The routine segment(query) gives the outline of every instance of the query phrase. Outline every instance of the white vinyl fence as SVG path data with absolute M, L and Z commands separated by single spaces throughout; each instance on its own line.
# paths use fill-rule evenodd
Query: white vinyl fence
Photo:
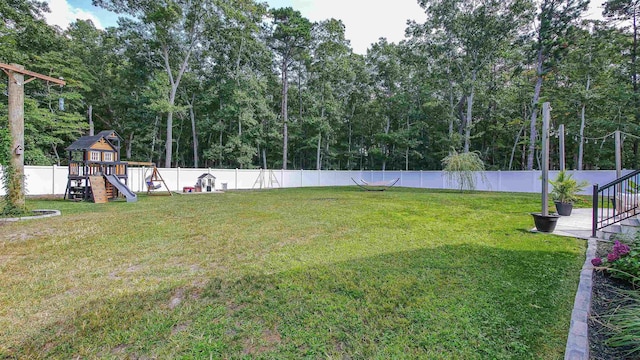
M 387 181 L 399 178 L 396 186 L 416 188 L 447 189 L 457 189 L 457 183 L 450 183 L 442 171 L 383 171 L 283 170 L 264 170 L 263 175 L 262 187 L 277 188 L 340 186 L 349 186 L 354 185 L 352 178 L 357 181 L 364 180 L 368 182 Z M 193 187 L 199 175 L 210 173 L 216 177 L 215 190 L 222 190 L 225 184 L 228 190 L 260 188 L 261 170 L 169 168 L 159 168 L 160 173 L 171 191 L 181 191 L 185 187 Z M 481 176 L 477 174 L 477 190 L 505 192 L 541 192 L 541 171 L 486 171 L 484 183 Z M 27 195 L 63 195 L 66 191 L 68 167 L 55 166 L 25 166 L 25 187 Z M 590 185 L 582 194 L 591 194 L 591 184 L 603 185 L 616 179 L 615 170 L 600 170 L 596 171 L 571 171 L 577 180 L 586 180 Z M 128 185 L 133 192 L 146 192 L 145 178 L 151 174 L 150 169 L 142 167 L 130 167 Z M 558 171 L 550 171 L 550 178 L 554 179 Z M 4 195 L 4 190 L 0 188 L 0 195 Z M 623 175 L 632 171 L 625 170 Z

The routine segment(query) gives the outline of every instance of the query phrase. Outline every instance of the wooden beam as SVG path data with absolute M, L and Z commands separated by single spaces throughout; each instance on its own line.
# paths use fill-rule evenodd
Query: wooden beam
M 0 63 L 0 68 L 11 71 L 19 73 L 30 76 L 57 84 L 62 85 L 66 85 L 66 82 L 64 80 L 58 79 L 48 76 L 27 70 L 8 64 Z
M 25 210 L 24 179 L 24 85 L 23 87 L 24 76 L 21 72 L 15 71 L 11 76 L 13 79 L 8 82 L 8 118 L 9 122 L 8 126 L 11 138 L 10 157 L 10 163 L 13 168 L 14 173 L 12 174 L 11 185 L 8 190 L 9 199 L 12 205 L 21 210 Z
M 144 166 L 155 167 L 155 163 L 151 162 L 146 162 L 128 161 L 123 161 L 123 163 L 125 163 L 129 165 L 138 166 Z

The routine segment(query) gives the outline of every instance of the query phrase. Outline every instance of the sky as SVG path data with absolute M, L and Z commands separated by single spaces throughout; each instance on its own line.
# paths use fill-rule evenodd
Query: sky
M 265 0 L 272 8 L 291 7 L 300 11 L 302 15 L 312 21 L 319 21 L 334 18 L 342 20 L 346 28 L 346 38 L 350 40 L 354 53 L 365 54 L 368 47 L 382 37 L 391 42 L 398 42 L 404 39 L 407 19 L 415 20 L 420 23 L 424 22 L 425 16 L 423 9 L 418 5 L 417 0 L 269 0 Z M 68 24 L 78 19 L 91 19 L 97 28 L 102 28 L 116 25 L 117 15 L 91 5 L 91 0 L 46 0 L 52 12 L 46 16 L 49 24 L 66 28 Z M 601 18 L 602 4 L 605 0 L 592 0 L 587 18 Z

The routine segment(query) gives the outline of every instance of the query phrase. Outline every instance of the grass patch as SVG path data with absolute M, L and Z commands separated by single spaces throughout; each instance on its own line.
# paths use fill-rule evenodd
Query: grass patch
M 72 203 L 59 200 L 30 202 L 30 207 L 62 210 L 61 217 L 0 225 L 0 357 L 35 358 L 115 357 L 212 358 L 350 358 L 543 359 L 562 358 L 572 305 L 585 247 L 583 241 L 527 232 L 534 225 L 529 214 L 540 207 L 539 196 L 524 194 L 470 193 L 401 189 L 384 192 L 365 192 L 351 187 L 240 192 L 210 195 L 162 197 L 140 196 L 138 203 Z

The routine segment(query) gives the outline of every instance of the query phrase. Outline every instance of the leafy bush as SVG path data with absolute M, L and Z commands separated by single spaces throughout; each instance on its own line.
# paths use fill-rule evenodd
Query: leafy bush
M 582 191 L 588 184 L 586 181 L 579 182 L 573 179 L 572 175 L 567 173 L 564 170 L 559 172 L 555 180 L 549 180 L 549 182 L 553 187 L 553 188 L 550 194 L 554 201 L 557 201 L 563 203 L 572 203 L 578 200 L 578 193 Z
M 473 190 L 476 188 L 476 173 L 480 172 L 483 182 L 486 179 L 484 173 L 485 168 L 484 163 L 480 158 L 477 152 L 458 153 L 454 149 L 449 155 L 442 160 L 443 169 L 447 178 L 450 183 L 457 182 L 460 190 L 466 189 Z
M 640 292 L 636 286 L 640 285 L 640 242 L 637 238 L 631 245 L 624 244 L 616 240 L 611 252 L 603 259 L 595 257 L 592 261 L 593 265 L 607 271 L 610 276 L 628 281 L 635 287 L 630 290 L 616 290 L 620 298 L 611 304 L 611 312 L 605 316 L 606 322 L 602 324 L 610 330 L 610 336 L 606 342 L 608 346 L 624 348 L 630 358 L 636 358 L 640 351 Z
M 10 138 L 8 130 L 0 128 L 0 166 L 5 165 L 7 165 L 9 162 L 10 142 Z
M 635 285 L 640 285 L 640 247 L 637 241 L 630 245 L 624 244 L 619 241 L 615 241 L 612 251 L 608 254 L 606 258 L 595 258 L 591 261 L 594 266 L 604 269 L 613 277 L 628 281 Z

